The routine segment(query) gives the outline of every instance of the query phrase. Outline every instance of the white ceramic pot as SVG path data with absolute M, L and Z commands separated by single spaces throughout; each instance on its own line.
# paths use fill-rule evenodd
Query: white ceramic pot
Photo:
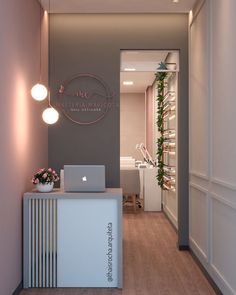
M 52 183 L 46 183 L 44 184 L 40 183 L 36 184 L 36 189 L 40 192 L 50 192 L 52 191 L 54 186 L 54 182 L 50 182 Z

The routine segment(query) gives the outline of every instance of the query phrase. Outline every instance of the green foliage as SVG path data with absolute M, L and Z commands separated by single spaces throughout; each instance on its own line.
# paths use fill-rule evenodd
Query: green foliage
M 164 155 L 164 149 L 163 144 L 165 140 L 164 135 L 164 121 L 163 117 L 164 113 L 164 105 L 163 101 L 164 101 L 165 80 L 167 73 L 165 72 L 157 72 L 156 74 L 157 90 L 157 99 L 156 97 L 157 103 L 157 120 L 156 125 L 157 123 L 158 130 L 160 133 L 160 138 L 158 138 L 157 143 L 157 150 L 158 172 L 156 177 L 158 182 L 158 184 L 162 189 L 166 189 L 164 187 L 164 174 L 165 176 L 164 167 L 163 157 Z

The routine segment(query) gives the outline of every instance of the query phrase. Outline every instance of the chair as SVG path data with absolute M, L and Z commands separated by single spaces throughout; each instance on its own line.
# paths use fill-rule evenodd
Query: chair
M 139 170 L 137 169 L 130 169 L 122 168 L 120 171 L 120 187 L 122 188 L 123 192 L 123 196 L 128 197 L 126 198 L 131 198 L 132 203 L 134 211 L 136 211 L 136 196 L 140 194 L 140 183 Z

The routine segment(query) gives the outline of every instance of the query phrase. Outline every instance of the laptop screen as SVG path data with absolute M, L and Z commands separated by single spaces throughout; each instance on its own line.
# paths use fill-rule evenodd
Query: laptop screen
M 105 166 L 103 165 L 64 165 L 64 190 L 68 192 L 101 192 L 105 191 Z

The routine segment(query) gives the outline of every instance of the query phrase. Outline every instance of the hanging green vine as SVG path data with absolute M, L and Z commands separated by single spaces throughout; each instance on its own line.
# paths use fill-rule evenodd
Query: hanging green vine
M 164 187 L 164 163 L 163 159 L 164 153 L 164 149 L 163 144 L 165 140 L 164 133 L 164 121 L 163 117 L 164 113 L 164 100 L 165 80 L 167 73 L 165 72 L 158 72 L 154 75 L 156 76 L 157 88 L 157 97 L 156 99 L 158 104 L 157 113 L 157 122 L 158 131 L 160 132 L 160 136 L 157 141 L 157 151 L 158 171 L 157 176 L 158 184 L 162 189 L 166 189 Z M 166 69 L 166 67 L 164 63 L 160 63 L 160 67 L 157 69 Z

